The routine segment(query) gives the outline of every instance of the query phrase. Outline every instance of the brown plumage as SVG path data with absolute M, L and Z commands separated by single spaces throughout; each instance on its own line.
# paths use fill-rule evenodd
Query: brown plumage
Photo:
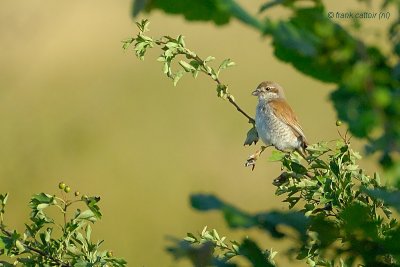
M 269 81 L 262 82 L 252 94 L 258 97 L 258 104 L 256 110 L 256 116 L 255 118 L 257 131 L 260 138 L 266 145 L 273 145 L 277 150 L 288 152 L 295 150 L 304 156 L 305 150 L 304 150 L 307 146 L 307 140 L 295 114 L 285 99 L 283 88 L 279 84 Z

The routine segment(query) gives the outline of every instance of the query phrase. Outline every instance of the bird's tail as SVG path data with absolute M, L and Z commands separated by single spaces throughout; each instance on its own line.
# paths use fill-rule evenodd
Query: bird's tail
M 308 143 L 306 139 L 303 137 L 301 137 L 301 144 L 299 148 L 295 150 L 307 161 L 307 154 L 308 154 L 306 150 L 307 146 L 308 148 Z

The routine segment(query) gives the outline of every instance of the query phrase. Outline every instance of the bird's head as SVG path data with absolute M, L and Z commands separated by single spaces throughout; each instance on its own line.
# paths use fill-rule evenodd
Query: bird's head
M 252 92 L 252 95 L 256 96 L 260 99 L 264 100 L 281 99 L 285 99 L 285 97 L 283 89 L 280 85 L 274 82 L 270 81 L 265 81 L 261 83 L 260 83 L 256 89 L 256 90 Z

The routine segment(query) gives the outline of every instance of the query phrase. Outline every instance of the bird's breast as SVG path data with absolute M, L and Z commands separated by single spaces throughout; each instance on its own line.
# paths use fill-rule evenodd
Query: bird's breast
M 261 103 L 259 103 L 256 109 L 256 111 L 255 122 L 257 131 L 260 138 L 264 143 L 268 145 L 272 144 L 271 139 L 272 129 L 273 131 L 274 125 L 274 116 L 271 109 L 270 109 L 268 105 Z
M 274 145 L 278 149 L 282 151 L 292 150 L 299 146 L 298 139 L 294 134 L 291 128 L 284 122 L 277 117 L 274 113 L 272 108 L 266 103 L 260 103 L 257 107 L 256 114 L 255 122 L 257 131 L 260 138 L 266 145 Z

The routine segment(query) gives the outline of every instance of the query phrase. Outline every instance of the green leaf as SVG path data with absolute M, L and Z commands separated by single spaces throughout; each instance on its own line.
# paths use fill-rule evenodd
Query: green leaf
M 3 239 L 7 240 L 7 238 L 0 235 L 0 255 L 2 255 L 2 249 L 3 251 L 6 247 L 6 244 L 4 240 Z
M 258 141 L 259 139 L 258 133 L 255 127 L 253 126 L 247 133 L 246 138 L 244 142 L 245 147 L 247 145 L 251 146 L 254 142 L 255 145 Z
M 89 241 L 90 241 L 91 237 L 92 230 L 90 225 L 88 224 L 85 229 L 86 235 L 86 240 Z
M 165 62 L 163 66 L 163 73 L 166 74 L 170 71 L 170 67 L 168 62 Z
M 336 176 L 337 177 L 339 178 L 340 173 L 339 166 L 334 160 L 331 160 L 329 164 L 330 164 L 330 168 L 331 170 Z
M 223 214 L 226 221 L 231 228 L 249 228 L 258 226 L 271 233 L 275 237 L 280 238 L 285 235 L 277 229 L 279 225 L 283 225 L 290 226 L 299 233 L 302 240 L 306 238 L 306 233 L 309 222 L 309 219 L 299 212 L 291 212 L 287 213 L 275 212 L 260 213 L 252 215 L 224 202 L 212 195 L 197 194 L 191 196 L 192 207 L 201 211 L 220 210 Z
M 283 1 L 285 0 L 274 0 L 267 2 L 262 5 L 259 10 L 260 13 L 277 5 L 279 5 L 285 2 Z
M 41 203 L 43 204 L 39 204 L 36 208 L 39 210 L 45 209 L 45 208 L 49 206 L 49 204 L 45 203 Z
M 132 16 L 135 17 L 145 8 L 146 0 L 134 0 L 134 2 L 132 12 Z
M 25 247 L 21 241 L 17 240 L 15 242 L 16 248 L 17 246 L 18 251 L 20 254 L 24 252 L 25 251 Z
M 286 155 L 286 153 L 276 150 L 273 150 L 271 153 L 271 155 L 268 159 L 268 161 L 274 162 L 277 161 L 281 161 Z
M 82 234 L 80 232 L 76 232 L 74 235 L 74 239 L 81 245 L 86 245 L 86 241 Z
M 87 262 L 81 259 L 80 259 L 72 266 L 75 267 L 92 267 L 93 265 L 89 262 Z
M 182 71 L 179 71 L 175 74 L 173 78 L 173 82 L 174 86 L 176 86 L 178 82 L 181 78 L 182 77 L 184 76 L 185 72 L 181 70 Z
M 177 39 L 177 40 L 181 47 L 185 47 L 185 43 L 184 38 L 186 38 L 182 35 L 179 35 Z
M 161 56 L 157 58 L 157 61 L 160 62 L 166 62 L 166 58 L 163 56 Z
M 100 197 L 87 197 L 89 198 L 85 199 L 85 202 L 87 206 L 93 213 L 96 217 L 96 218 L 101 219 L 102 214 L 101 213 L 99 207 L 98 208 L 97 204 L 100 200 Z
M 303 214 L 299 212 L 281 212 L 271 211 L 273 212 L 260 213 L 256 215 L 256 220 L 260 226 L 262 226 L 266 230 L 270 232 L 272 236 L 277 238 L 281 238 L 286 235 L 277 229 L 280 224 L 281 225 L 289 226 L 298 233 L 301 240 L 305 241 L 307 238 L 307 230 L 310 223 L 310 220 Z
M 216 92 L 217 90 L 217 96 L 221 98 L 226 99 L 228 94 L 228 87 L 226 85 L 222 84 L 218 84 L 217 87 Z
M 97 217 L 94 212 L 90 209 L 88 210 L 86 210 L 82 212 L 80 212 L 76 218 L 76 219 L 83 220 L 87 220 L 93 222 L 97 220 Z
M 149 31 L 149 28 L 148 27 L 150 23 L 148 19 L 144 19 L 139 23 L 140 22 L 136 22 L 136 24 L 139 29 L 142 33 Z
M 128 49 L 130 45 L 134 42 L 135 39 L 133 38 L 132 38 L 122 41 L 123 45 L 122 47 L 124 50 Z
M 291 166 L 292 171 L 298 174 L 304 175 L 308 172 L 307 168 L 300 164 L 295 162 L 291 162 L 290 166 Z
M 195 194 L 190 197 L 191 206 L 196 209 L 203 211 L 211 210 L 216 209 L 221 209 L 221 208 L 223 204 L 218 198 L 212 195 L 200 194 Z
M 180 45 L 175 41 L 169 41 L 171 42 L 167 42 L 166 47 L 170 48 L 168 49 L 173 49 L 178 47 Z M 174 49 L 173 51 L 175 51 Z
M 1 267 L 15 267 L 15 265 L 5 261 L 1 261 L 1 265 L 2 263 Z
M 231 59 L 225 59 L 220 65 L 217 72 L 218 75 L 220 71 L 232 66 L 236 65 L 235 64 L 232 60 L 231 62 Z
M 247 258 L 252 264 L 252 266 L 259 267 L 273 267 L 275 266 L 271 263 L 270 263 L 268 259 L 261 249 L 258 246 L 255 242 L 249 239 L 245 239 L 239 248 L 239 254 Z
M 31 201 L 35 201 L 39 203 L 51 203 L 53 200 L 53 196 L 49 195 L 50 194 L 41 193 L 39 194 L 37 194 L 32 197 Z
M 1 194 L 0 195 L 0 205 L 5 206 L 7 203 L 8 197 L 8 193 L 3 194 L 5 195 Z
M 190 72 L 195 70 L 197 69 L 190 64 L 182 60 L 180 61 L 179 62 L 179 63 L 186 72 Z
M 229 22 L 230 16 L 229 8 L 228 10 L 225 5 L 218 4 L 218 2 L 214 0 L 209 1 L 197 0 L 192 1 L 180 0 L 174 0 L 173 5 L 169 1 L 161 0 L 147 0 L 145 8 L 148 11 L 150 11 L 158 9 L 170 14 L 180 14 L 184 16 L 186 20 L 195 21 L 212 21 L 218 25 L 225 24 Z
M 204 61 L 205 63 L 215 60 L 215 57 L 211 56 L 208 56 Z
M 371 189 L 363 188 L 363 191 L 367 193 L 370 196 L 375 199 L 379 199 L 383 200 L 385 204 L 394 207 L 399 213 L 400 211 L 400 191 L 397 190 L 391 191 L 387 189 L 381 188 Z
M 318 238 L 320 243 L 323 248 L 327 247 L 340 238 L 340 235 L 338 227 L 333 222 L 328 220 L 323 216 L 316 216 L 312 221 L 311 225 L 310 230 L 318 233 Z

